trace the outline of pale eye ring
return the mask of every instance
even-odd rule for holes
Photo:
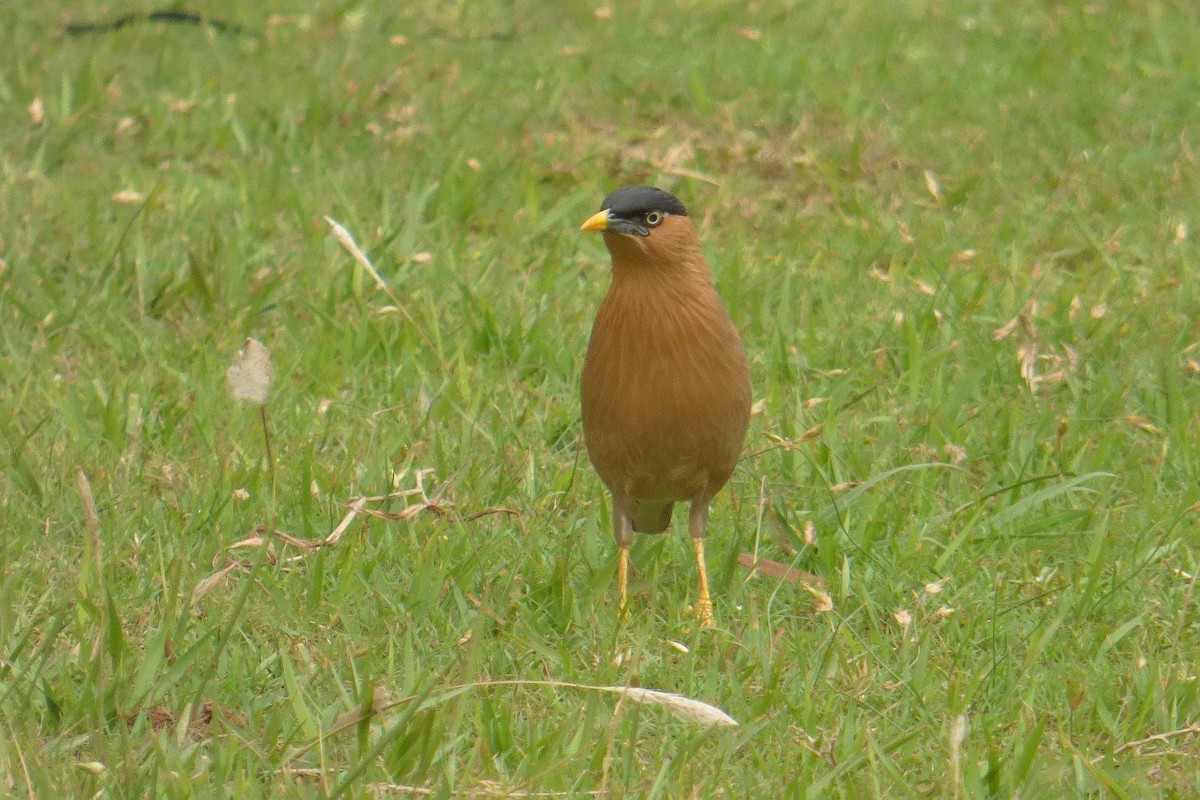
[[[649,211],[643,218],[648,227],[656,227],[661,224],[665,216],[663,212],[657,211]]]

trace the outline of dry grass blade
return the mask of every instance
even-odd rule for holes
[[[246,548],[259,548],[264,546],[268,543],[266,537],[256,534],[237,541],[227,546],[227,550]]]
[[[302,554],[307,555],[312,553],[324,545],[324,540],[307,540],[298,538],[279,530],[273,530],[269,532],[273,537],[284,544],[300,550]]]
[[[719,726],[738,726],[737,721],[720,709],[707,703],[681,695],[661,691],[632,687],[604,687],[605,690],[618,693],[623,697],[633,702],[662,706],[679,718],[702,725]]]
[[[966,714],[960,714],[954,718],[951,726],[949,738],[951,767],[954,788],[953,795],[956,799],[961,796],[962,790],[961,757],[962,745],[967,735],[967,719]]]
[[[684,696],[661,691],[621,686],[601,686],[553,680],[519,679],[502,679],[461,684],[446,687],[433,697],[412,695],[384,703],[379,702],[380,695],[373,696],[371,713],[377,715],[421,699],[423,708],[431,707],[455,698],[472,689],[512,686],[535,686],[612,693],[634,702],[661,706],[680,718],[692,722],[709,726],[738,726],[737,721],[716,706]],[[289,767],[324,740],[357,725],[361,718],[358,711],[343,715],[339,722],[323,732],[317,737],[294,749],[286,759],[285,766]]]
[[[395,492],[385,495],[364,497],[360,496],[351,498],[347,503],[347,512],[334,530],[323,539],[301,539],[283,531],[270,529],[262,525],[256,526],[249,536],[227,546],[226,550],[269,547],[268,555],[270,563],[276,563],[276,558],[271,541],[274,540],[301,552],[287,560],[292,561],[309,555],[323,548],[336,546],[355,518],[362,514],[393,521],[410,519],[427,510],[442,516],[448,515],[448,507],[436,498],[430,499],[425,494],[424,488],[420,486],[414,489]],[[415,496],[420,495],[424,500],[395,513],[378,511],[368,508],[367,503],[382,502]],[[474,519],[487,514],[498,513],[517,514],[514,510],[503,508],[489,508],[472,515],[468,519]]]
[[[1035,390],[1038,383],[1037,366],[1038,353],[1036,340],[1028,340],[1020,343],[1017,349],[1017,359],[1020,365],[1020,373],[1022,378],[1027,384],[1031,391]]]
[[[340,730],[359,725],[362,722],[373,717],[382,710],[391,706],[391,700],[386,691],[381,686],[375,686],[369,703],[360,705],[340,715],[333,723],[333,730]]]
[[[236,570],[245,570],[240,562],[230,560],[227,566],[199,581],[193,589],[191,594],[190,601],[193,605],[197,603],[226,580],[230,573]]]
[[[375,282],[377,287],[385,293],[394,306],[415,329],[425,345],[433,352],[440,352],[426,333],[417,323],[408,309],[398,296],[384,280],[365,253],[359,246],[349,231],[342,225],[331,217],[326,214],[325,219],[330,228],[332,233],[341,246],[349,252],[358,264],[364,268]]]
[[[338,538],[356,515],[363,514],[390,521],[402,521],[410,519],[425,511],[430,511],[441,517],[449,516],[450,505],[441,500],[442,493],[446,490],[446,486],[441,487],[434,497],[429,497],[424,486],[424,479],[433,469],[420,469],[415,474],[417,486],[412,489],[398,491],[382,496],[352,498],[348,504],[350,511],[335,530],[326,540],[333,539],[336,533]],[[385,512],[365,507],[368,503],[381,502],[418,495],[422,500],[397,512]]]
[[[366,503],[374,503],[416,496],[424,496],[424,490],[421,486],[412,489],[396,491],[385,495],[355,497],[347,501],[347,505],[360,500]],[[425,470],[420,471],[425,473]]]
[[[265,552],[266,562],[272,565],[277,565],[279,561],[277,553],[273,543],[267,536],[252,536],[227,546],[226,550],[233,550],[246,548],[263,549]],[[247,566],[247,562],[242,562],[243,567]]]
[[[1148,433],[1158,436],[1162,435],[1162,430],[1155,426],[1145,417],[1138,415],[1128,415],[1123,418],[1125,423],[1133,427]]]
[[[1023,338],[1016,347],[1016,356],[1020,369],[1020,374],[1031,393],[1036,392],[1043,386],[1050,386],[1064,381],[1077,370],[1078,356],[1073,348],[1065,344],[1060,345],[1063,351],[1062,356],[1049,352],[1040,352],[1041,348],[1036,324],[1032,316],[1022,312],[1005,325],[993,331],[993,339],[998,341],[1009,336],[1019,327]],[[1039,361],[1046,361],[1049,365],[1049,369],[1039,373]],[[1035,305],[1029,314],[1037,313]]]
[[[486,508],[470,514],[465,517],[465,521],[474,521],[483,517],[493,515],[502,515],[516,517],[520,517],[520,511],[512,508],[500,506]]]
[[[740,553],[737,560],[740,566],[760,573],[769,577],[793,583],[801,582],[819,588],[824,586],[824,581],[818,576],[769,559],[756,558],[750,553]]]
[[[82,467],[76,467],[77,486],[83,510],[89,545],[92,552],[93,567],[95,571],[95,577],[98,583],[101,579],[102,553],[100,534],[101,526],[90,481]]]
[[[685,177],[704,182],[717,187],[722,185],[721,181],[706,174],[693,170],[676,166],[666,166],[661,170],[664,174],[681,177]]]
[[[114,193],[111,197],[112,201],[121,205],[130,205],[142,202],[145,198],[144,194],[132,189],[125,189]]]
[[[263,525],[258,525],[251,531],[251,535],[226,546],[225,550],[232,550],[246,548],[266,548],[268,561],[273,564],[278,562],[273,541],[277,541],[284,545],[300,551],[299,555],[290,557],[287,561],[294,561],[305,557],[328,545],[326,540],[321,539],[313,540],[301,539],[282,531],[270,529]]]
[[[1006,338],[1014,333],[1020,323],[1019,317],[1014,317],[1006,323],[992,331],[992,336],[994,341],[999,341]]]
[[[821,423],[806,430],[798,439],[790,440],[771,433],[765,433],[767,439],[781,448],[794,451],[800,449],[801,444],[812,441],[818,438],[822,432],[825,425]]]
[[[1191,736],[1200,735],[1200,723],[1193,723],[1182,728],[1162,733],[1153,734],[1142,739],[1126,742],[1114,749],[1113,755],[1118,755],[1129,750],[1138,750],[1147,745],[1155,743],[1168,743],[1173,739]],[[1092,764],[1104,759],[1104,755],[1093,759]]]
[[[606,744],[601,766],[600,789],[600,797],[608,798],[608,784],[619,722],[625,697],[621,696],[617,703],[607,727]]]
[[[365,269],[375,282],[377,287],[385,292],[399,307],[400,303],[393,294],[391,289],[383,279],[365,253],[359,246],[348,229],[327,214],[324,218],[329,226],[334,237],[345,250],[350,253],[357,263]]]
[[[931,297],[937,295],[937,290],[926,281],[916,278],[911,278],[910,282],[916,291],[922,295]]]
[[[448,507],[436,498],[431,499],[426,496],[423,486],[386,495],[367,497],[354,497],[347,503],[348,511],[335,529],[326,538],[311,540],[298,538],[283,531],[271,529],[262,525],[256,526],[247,537],[226,546],[226,551],[247,548],[267,548],[268,563],[278,563],[273,540],[300,551],[298,555],[292,556],[286,561],[294,561],[305,557],[323,548],[336,546],[354,519],[361,514],[394,521],[411,519],[424,511],[430,511],[440,516],[448,515]],[[222,582],[231,570],[243,566],[237,562],[233,562],[204,579],[193,592],[194,603]],[[381,502],[418,495],[424,500],[395,513],[382,512],[367,508],[367,503]],[[498,513],[517,514],[515,510],[503,508],[489,508],[470,516],[471,520],[487,514]]]
[[[323,539],[308,540],[293,536],[283,531],[271,529],[263,525],[256,526],[248,536],[226,546],[225,551],[249,548],[266,548],[269,563],[279,563],[273,542],[277,541],[284,545],[298,550],[300,554],[290,557],[286,561],[294,561],[305,557],[323,548],[336,546],[355,518],[363,514],[393,521],[410,519],[425,511],[430,511],[440,516],[448,516],[448,507],[436,497],[431,499],[426,495],[423,485],[414,489],[395,492],[387,495],[351,498],[347,504],[348,511],[334,530]],[[201,581],[193,592],[193,603],[201,598],[224,580],[232,569],[243,566],[234,561]],[[367,507],[367,503],[382,502],[415,496],[423,497],[422,501],[395,513],[376,511]],[[517,514],[515,510],[503,508],[490,508],[471,515],[470,520],[491,513]]]
[[[349,509],[338,525],[324,540],[324,544],[328,546],[333,546],[339,543],[342,536],[359,513],[363,511],[366,503],[371,498],[357,497],[352,499],[348,505]]]
[[[93,539],[93,543],[98,546],[99,542],[98,538],[100,529],[100,523],[92,489],[88,478],[82,467],[76,467],[77,484],[85,517],[85,522],[88,534]]]
[[[446,517],[449,513],[449,507],[435,499],[408,506],[398,512],[387,512],[366,508],[361,508],[360,513],[390,521],[403,521],[411,519],[426,511],[431,512],[440,517]]]
[[[942,192],[940,182],[936,174],[929,170],[924,170],[924,177],[927,190],[937,203],[941,205],[942,199]]]

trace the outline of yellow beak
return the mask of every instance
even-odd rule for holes
[[[602,210],[587,219],[580,228],[581,231],[598,231],[602,232],[608,230],[609,224],[609,212],[606,210]]]

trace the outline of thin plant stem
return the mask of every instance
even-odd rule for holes
[[[267,461],[269,477],[271,485],[272,493],[274,493],[275,487],[275,479],[273,461],[273,456],[267,418],[266,405],[262,403],[259,407],[260,413],[260,417],[264,439]]]

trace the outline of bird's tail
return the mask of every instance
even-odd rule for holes
[[[641,533],[661,533],[666,531],[671,524],[674,502],[659,503],[651,502],[635,502],[632,512],[633,531]]]

